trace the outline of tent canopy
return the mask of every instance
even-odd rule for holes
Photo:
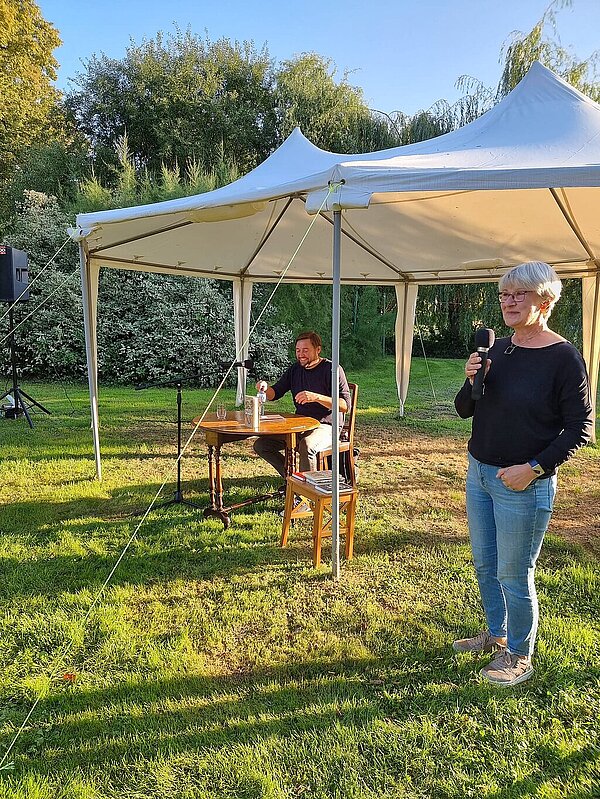
[[[505,99],[470,125],[432,140],[371,154],[345,155],[326,152],[315,147],[296,129],[278,150],[253,171],[228,186],[202,195],[133,208],[79,215],[76,223],[86,237],[87,258],[105,266],[233,279],[243,277],[256,281],[278,280],[308,223],[306,211],[317,212],[331,183],[344,182],[326,198],[325,209],[344,208],[342,282],[389,284],[404,280],[425,283],[491,279],[512,265],[533,258],[554,264],[564,277],[597,274],[596,256],[600,249],[600,216],[596,199],[600,184],[600,107],[537,62],[517,87]],[[286,275],[291,281],[331,282],[331,222],[324,213]]]
[[[489,112],[462,128],[429,141],[369,154],[343,155],[319,150],[297,130],[260,166],[228,186],[197,196],[133,208],[78,215],[72,235],[80,240],[92,404],[94,408],[96,363],[95,328],[98,271],[101,266],[233,280],[236,299],[236,340],[242,343],[247,326],[251,283],[279,280],[310,221],[307,213],[320,215],[285,276],[286,281],[322,283],[332,282],[332,212],[342,210],[341,283],[395,285],[399,302],[397,372],[400,402],[405,398],[417,285],[496,280],[508,267],[530,259],[552,263],[561,277],[583,277],[584,352],[595,397],[600,343],[600,106],[536,62],[518,86]]]

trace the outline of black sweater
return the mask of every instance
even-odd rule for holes
[[[543,348],[528,348],[516,347],[510,352],[511,342],[509,337],[498,339],[489,351],[490,369],[486,377],[483,398],[475,403],[471,398],[471,384],[467,379],[455,399],[455,408],[462,418],[473,416],[472,435],[468,445],[469,452],[479,461],[493,466],[506,467],[536,459],[550,475],[579,448],[591,438],[593,420],[585,364],[578,350],[568,342],[559,342]]]
[[[297,362],[291,365],[282,376],[272,387],[274,394],[274,400],[280,399],[288,390],[292,394],[297,414],[314,418],[323,424],[332,424],[332,411],[319,403],[315,402],[302,404],[296,403],[295,396],[302,391],[309,391],[321,394],[333,398],[331,374],[332,362],[328,359],[322,359],[318,365],[310,369],[306,369]],[[342,367],[339,366],[339,396],[345,400],[349,409],[351,402],[350,392],[346,376]],[[344,424],[344,413],[339,413],[339,427]]]

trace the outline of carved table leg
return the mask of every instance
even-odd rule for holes
[[[218,442],[216,446],[209,444],[208,449],[209,479],[209,491],[210,507],[204,509],[203,514],[206,519],[213,516],[219,519],[223,524],[225,529],[228,529],[231,523],[231,519],[223,507],[223,491],[220,455],[221,446]]]
[[[214,461],[213,457],[214,455],[214,445],[208,445],[208,463],[209,485],[209,495],[210,507],[216,510],[215,497]]]
[[[223,490],[221,466],[220,454],[221,450],[221,446],[217,445],[215,449],[215,463],[216,467],[215,471],[216,485],[216,507],[219,511],[223,509]]]
[[[286,437],[285,462],[285,467],[286,477],[291,476],[296,467],[296,434],[293,433]]]

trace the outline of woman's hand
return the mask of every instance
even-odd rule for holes
[[[477,352],[475,352],[470,355],[468,360],[465,365],[465,374],[471,384],[472,384],[476,373],[481,367],[481,355]],[[488,357],[486,364],[485,375],[487,375],[492,361]]]
[[[514,491],[523,491],[536,479],[537,475],[533,470],[529,463],[525,463],[499,469],[496,475],[506,487]]]

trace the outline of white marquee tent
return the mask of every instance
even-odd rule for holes
[[[233,281],[237,357],[246,358],[253,282],[277,282],[315,213],[319,216],[285,276],[286,281],[320,283],[394,285],[398,301],[396,332],[398,393],[401,411],[407,394],[415,303],[419,285],[496,280],[508,267],[530,259],[550,262],[562,277],[582,278],[584,355],[596,397],[600,344],[600,107],[537,62],[517,87],[489,112],[463,128],[432,140],[371,154],[341,155],[317,149],[297,130],[260,166],[228,186],[198,196],[132,208],[79,215],[71,235],[80,242],[92,423],[97,471],[101,475],[97,395],[96,312],[99,268],[109,267]],[[332,358],[337,361],[336,338]]]

